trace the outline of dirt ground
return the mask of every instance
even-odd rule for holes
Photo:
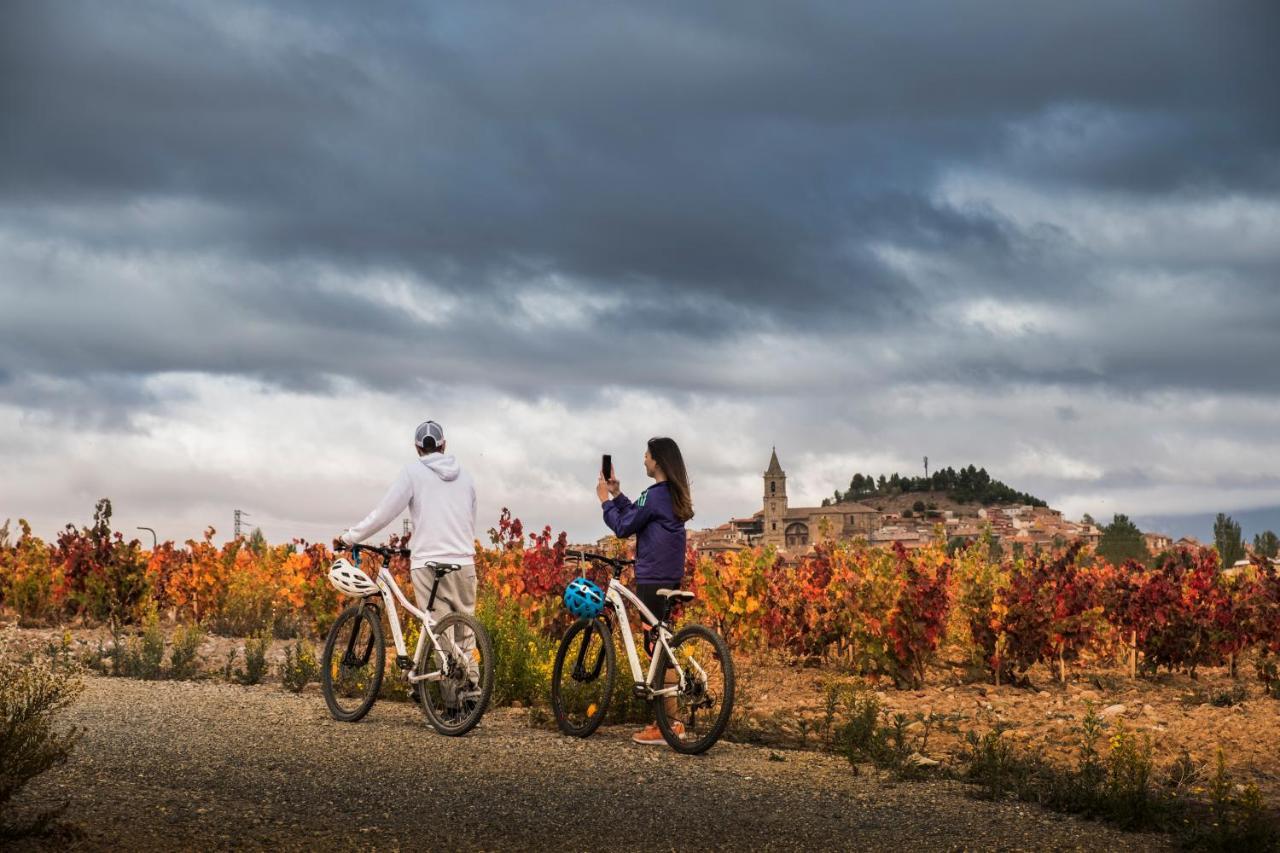
[[[15,844],[17,850],[368,849],[531,850],[838,850],[899,848],[925,850],[1169,850],[1165,837],[1133,834],[1018,803],[974,801],[963,784],[939,781],[899,783],[867,766],[857,773],[839,756],[721,742],[705,756],[682,756],[662,747],[640,747],[629,742],[631,727],[607,727],[583,741],[530,725],[525,711],[494,708],[466,738],[444,738],[429,731],[419,711],[409,703],[380,702],[360,724],[335,723],[314,687],[297,696],[270,685],[247,687],[219,682],[153,682],[90,676],[84,693],[65,716],[85,733],[68,764],[39,777],[18,799],[19,812],[62,801],[78,836]]]
[[[1030,688],[963,682],[954,669],[940,666],[931,671],[926,688],[912,691],[872,685],[829,668],[800,666],[773,660],[738,660],[738,704],[730,737],[776,748],[822,749],[830,740],[830,726],[826,725],[828,688],[833,684],[856,684],[875,693],[890,714],[904,713],[921,754],[944,763],[955,763],[967,731],[983,734],[999,727],[1015,745],[1048,758],[1069,761],[1079,745],[1081,723],[1091,707],[1103,720],[1105,736],[1121,726],[1151,741],[1156,768],[1167,768],[1184,755],[1206,774],[1212,773],[1220,748],[1235,783],[1256,783],[1269,809],[1280,808],[1280,701],[1265,696],[1247,660],[1234,680],[1225,669],[1202,670],[1194,680],[1184,673],[1132,679],[1117,667],[1072,671],[1067,685],[1056,683],[1048,669],[1032,669]],[[210,635],[199,648],[205,672],[219,673],[233,648],[243,663],[243,640]],[[79,655],[111,641],[111,634],[103,628],[70,630],[72,655]],[[22,629],[17,632],[17,643],[34,650],[62,643],[64,629]],[[273,641],[267,657],[271,665],[265,683],[278,685],[277,666],[291,641]],[[1244,695],[1234,704],[1219,708],[1213,700],[1235,693]],[[926,727],[917,717],[933,714],[935,722]]]
[[[1280,809],[1280,701],[1266,696],[1247,663],[1233,680],[1225,668],[1201,671],[1195,679],[1183,674],[1164,674],[1151,678],[1130,678],[1120,669],[1100,668],[1071,673],[1067,684],[1056,683],[1047,668],[1031,670],[1032,688],[961,682],[940,671],[931,672],[931,682],[921,691],[869,686],[890,714],[905,713],[917,742],[926,734],[917,716],[935,715],[923,753],[942,762],[954,761],[961,751],[964,732],[974,731],[981,735],[998,728],[1020,748],[1069,764],[1079,749],[1081,723],[1091,708],[1102,720],[1104,738],[1122,725],[1139,737],[1150,737],[1155,766],[1168,768],[1184,754],[1205,773],[1213,773],[1220,748],[1235,783],[1256,783],[1269,807]],[[866,683],[822,669],[781,665],[775,661],[742,668],[741,710],[749,722],[745,734],[793,747],[823,742],[828,685]],[[1220,707],[1213,703],[1229,696],[1236,704]]]

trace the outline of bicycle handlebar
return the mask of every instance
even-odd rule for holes
[[[565,555],[575,557],[580,560],[589,560],[609,565],[614,571],[615,577],[619,575],[626,565],[634,565],[634,559],[620,558],[614,558],[592,552],[568,550]]]
[[[360,544],[356,544],[348,548],[351,552],[353,557],[357,557],[361,551],[371,552],[383,557],[385,559],[389,559],[396,556],[409,556],[411,552],[406,548],[391,548]]]

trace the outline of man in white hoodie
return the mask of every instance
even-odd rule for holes
[[[387,525],[408,507],[412,520],[412,534],[409,541],[411,576],[418,608],[426,610],[435,574],[423,569],[427,562],[460,564],[464,568],[442,577],[431,613],[436,621],[455,610],[473,615],[476,601],[475,541],[476,495],[472,476],[462,471],[455,457],[446,453],[444,431],[438,423],[428,420],[417,427],[414,440],[419,459],[406,465],[377,506],[359,523],[339,537],[349,545],[361,543]]]

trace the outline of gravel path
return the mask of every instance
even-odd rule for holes
[[[1163,849],[1164,838],[1128,834],[1020,804],[975,802],[955,783],[894,783],[866,768],[856,776],[845,761],[832,756],[721,744],[704,757],[682,757],[664,748],[632,746],[628,729],[605,729],[586,742],[526,726],[523,711],[492,711],[470,736],[450,740],[431,733],[415,706],[383,702],[359,725],[333,722],[316,692],[295,696],[273,687],[92,678],[68,718],[87,731],[71,762],[33,784],[22,800],[70,800],[67,817],[84,831],[70,849],[200,849],[227,847],[306,849],[857,849]]]

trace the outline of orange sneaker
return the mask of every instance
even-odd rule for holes
[[[634,743],[645,745],[664,745],[666,741],[661,732],[655,724],[651,724],[644,729],[634,734],[632,739]],[[682,723],[674,720],[671,725],[673,730],[679,737],[683,737],[684,731]]]

